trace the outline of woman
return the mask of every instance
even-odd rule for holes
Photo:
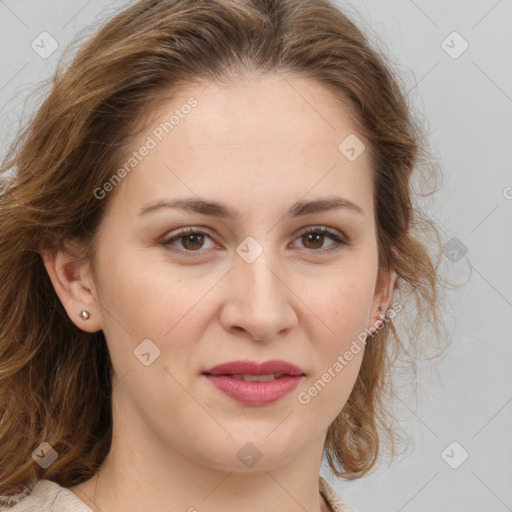
[[[421,353],[421,334],[429,323],[440,337],[438,275],[425,241],[409,178],[422,159],[419,135],[393,73],[355,25],[328,0],[140,1],[117,15],[83,46],[67,69],[58,69],[52,90],[2,166],[3,192],[0,202],[1,348],[0,494],[9,510],[101,511],[138,510],[353,511],[319,474],[323,455],[338,478],[355,479],[371,471],[386,439],[394,451],[395,431],[383,399],[391,393],[390,368],[395,356],[405,350],[393,324],[412,296],[417,310],[409,325],[408,354]]]

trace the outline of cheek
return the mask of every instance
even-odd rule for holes
[[[165,261],[153,261],[149,264],[142,262],[135,252],[135,256],[118,258],[115,267],[109,270],[104,267],[102,284],[104,312],[104,331],[114,367],[119,377],[135,370],[132,377],[140,370],[141,364],[134,356],[141,347],[148,347],[159,355],[150,366],[152,376],[157,369],[163,373],[165,364],[171,362],[171,374],[185,370],[182,364],[176,365],[175,361],[187,361],[193,358],[195,343],[200,337],[211,317],[211,303],[208,296],[208,290],[214,290],[219,277],[216,273],[200,275],[191,268],[181,270]],[[143,387],[149,384],[143,381]]]
[[[314,417],[323,418],[326,425],[331,423],[343,408],[351,393],[358,376],[365,348],[364,338],[372,299],[372,283],[340,279],[337,287],[331,286],[329,293],[324,294],[318,303],[321,323],[315,323],[316,327],[309,337],[315,345],[312,357],[317,372],[309,377],[305,385],[297,395],[297,401]]]
[[[162,336],[192,307],[195,287],[184,278],[184,274],[164,262],[150,260],[143,258],[144,248],[138,251],[119,251],[121,255],[114,259],[105,256],[101,270],[101,290],[102,304],[108,312],[105,318],[106,324],[115,324],[114,328],[122,328],[134,337]],[[116,261],[115,266],[109,265],[107,261]]]
[[[317,389],[329,388],[322,392],[325,398],[317,402],[335,403],[341,408],[348,397],[357,378],[365,348],[365,330],[368,326],[375,287],[376,270],[369,261],[367,265],[361,265],[349,272],[340,273],[338,277],[331,279],[326,287],[316,289],[315,298],[310,294],[312,309],[318,318],[309,337],[316,346],[314,354],[319,371],[314,380],[320,379]],[[311,389],[313,396],[316,391]]]
[[[366,327],[370,317],[372,302],[374,298],[376,275],[376,262],[374,267],[370,264],[363,266],[360,262],[358,265],[341,269],[339,272],[333,272],[328,279],[323,279],[312,289],[310,283],[309,299],[305,300],[306,304],[310,303],[312,310],[323,324],[328,338],[338,344],[357,334]],[[302,291],[306,294],[306,288]]]

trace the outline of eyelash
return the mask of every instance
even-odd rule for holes
[[[334,248],[317,250],[313,249],[305,249],[314,253],[325,254],[342,250],[346,246],[351,245],[342,234],[335,231],[332,231],[324,227],[311,227],[299,233],[296,239],[300,238],[311,233],[327,235],[336,243],[329,245]],[[171,246],[173,242],[178,240],[183,237],[195,234],[205,235],[214,240],[209,233],[199,228],[189,227],[179,231],[171,237],[163,240],[160,243],[165,249],[173,251],[188,257],[197,257],[202,255],[202,250],[193,251],[180,249]]]

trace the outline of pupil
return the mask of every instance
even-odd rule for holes
[[[194,244],[198,242],[198,238],[199,240],[199,246],[201,245],[203,235],[199,234],[192,234],[186,236],[184,245],[186,248],[191,249],[197,248],[199,247],[194,247]],[[192,247],[188,246],[189,241],[192,241]]]
[[[310,242],[317,245],[320,240],[320,244],[319,246],[321,247],[323,243],[323,234],[315,233],[311,233],[307,235],[306,235],[309,240],[308,239],[308,243]]]

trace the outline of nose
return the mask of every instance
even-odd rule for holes
[[[284,272],[266,258],[264,253],[255,261],[249,264],[241,258],[236,258],[233,269],[228,274],[224,283],[225,290],[224,295],[225,299],[220,317],[221,324],[225,331],[234,334],[244,333],[254,339],[260,341],[274,338],[290,330],[296,325],[298,320],[293,307],[294,295],[291,289],[287,285]]]

